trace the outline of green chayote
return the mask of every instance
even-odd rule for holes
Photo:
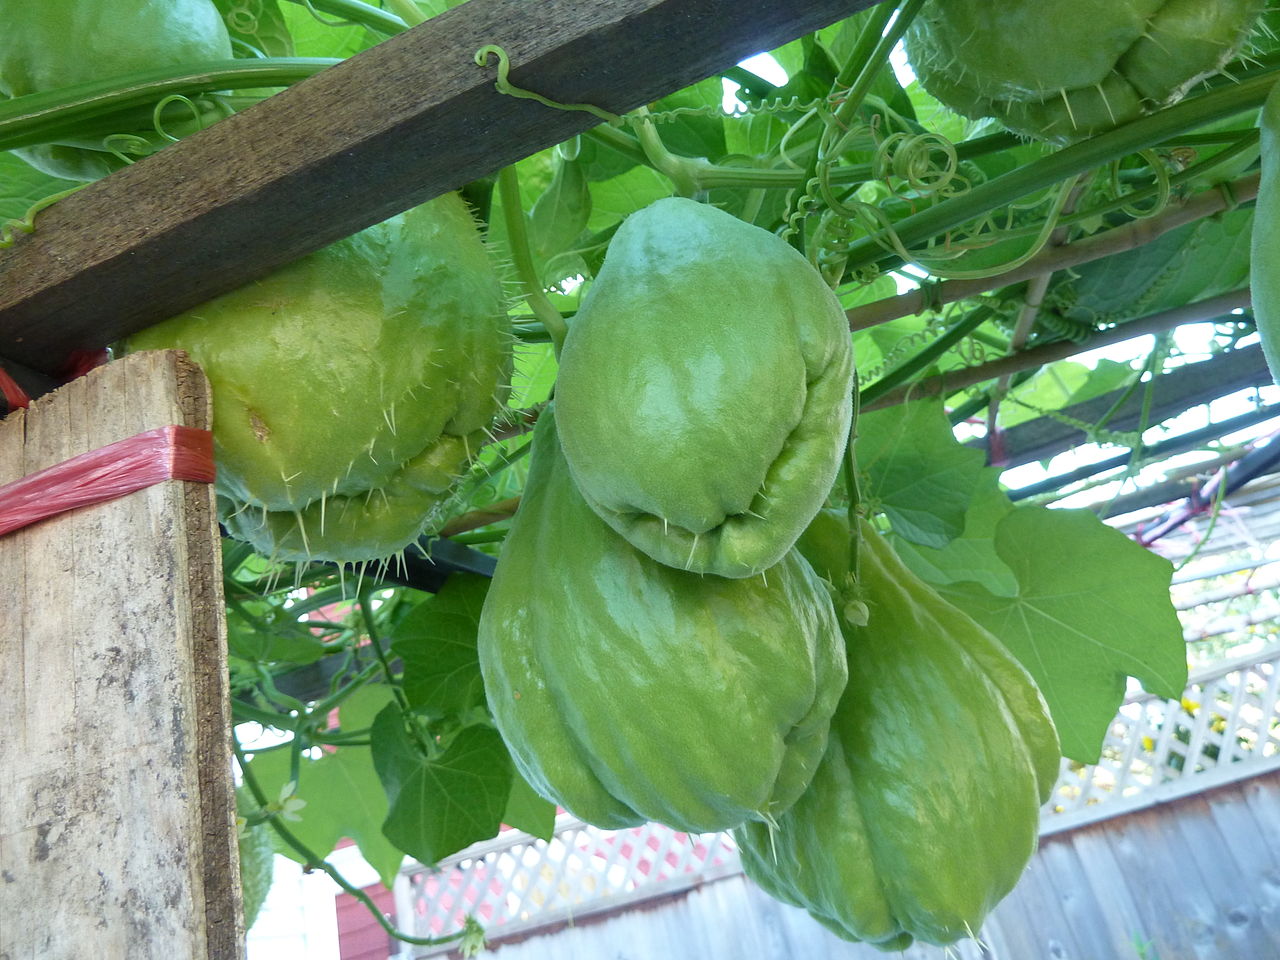
[[[670,197],[629,216],[612,240],[604,264],[571,324],[563,349],[556,391],[562,442],[575,481],[590,506],[634,546],[667,565],[694,572],[741,578],[756,575],[781,560],[821,505],[834,480],[850,426],[853,365],[848,323],[835,296],[803,257],[778,237],[707,205]]]
[[[220,514],[229,532],[276,559],[321,559],[351,562],[387,557],[416,539],[436,518],[434,513],[473,454],[504,399],[509,376],[511,335],[500,284],[468,209],[456,194],[448,194],[303,258],[277,272],[131,337],[130,350],[182,347],[203,367],[213,386],[214,432]]]
[[[1195,84],[1220,70],[1241,48],[1266,5],[1265,0],[1076,0],[1048,3],[1043,0],[928,0],[909,28],[905,39],[908,58],[925,90],[968,118],[996,117],[1012,130],[1033,137],[1065,142],[1104,131],[1181,99]]]
[[[978,933],[985,915],[1013,888],[1037,845],[1039,810],[1056,780],[1060,759],[1057,735],[1041,695],[1028,674],[993,636],[913,574],[899,559],[888,542],[864,522],[861,539],[857,598],[866,604],[866,625],[844,624],[850,682],[834,716],[827,751],[809,788],[772,829],[751,823],[737,831],[745,872],[773,897],[809,910],[815,918],[846,939],[867,941],[887,950],[903,949],[915,939],[941,945]],[[824,535],[802,541],[808,547],[833,546],[835,553],[815,558],[815,566],[836,576],[848,557],[838,539]]]
[[[489,707],[522,775],[536,790],[588,822],[611,828],[655,820],[692,833],[724,829],[751,819],[774,819],[803,792],[825,748],[829,720],[847,676],[838,627],[826,588],[798,552],[791,551],[763,577],[736,579],[700,576],[661,564],[638,551],[595,515],[575,488],[556,438],[559,410],[546,410],[537,424],[526,492],[501,554],[479,623],[479,656]]]

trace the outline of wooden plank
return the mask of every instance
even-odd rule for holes
[[[1149,939],[1149,928],[1134,903],[1124,874],[1109,843],[1110,834],[1106,822],[1074,832],[1068,838],[1076,850],[1082,872],[1094,893],[1100,912],[1094,921],[1100,933],[1108,938],[1109,949],[1100,955],[1125,956],[1134,950],[1135,941],[1141,943]]]
[[[511,55],[511,81],[562,102],[595,104],[620,114],[872,5],[876,0],[619,0],[583,3],[576,0],[472,0],[74,194],[42,213],[36,230],[0,257],[0,355],[52,375],[74,349],[94,349],[252,280],[312,250],[581,132],[601,121],[586,112],[553,109],[494,90],[494,68],[476,66],[473,57],[480,46],[497,43]]]
[[[1070,946],[1070,956],[1089,958],[1107,956],[1113,949],[1104,925],[1098,922],[1105,908],[1091,882],[1077,849],[1068,836],[1042,842],[1034,861],[1043,866],[1044,883],[1053,892],[1062,912],[1064,927],[1054,933],[1059,941]]]
[[[1271,851],[1272,855],[1280,859],[1280,771],[1275,771],[1242,783],[1240,787],[1240,791],[1253,817],[1261,828],[1255,842],[1266,845]],[[1276,880],[1280,884],[1280,876]]]
[[[1117,850],[1128,887],[1133,893],[1158,955],[1201,960],[1254,960],[1229,951],[1230,945],[1219,938],[1215,910],[1203,880],[1194,869],[1184,842],[1174,825],[1182,807],[1180,801],[1166,806],[1136,813],[1110,825],[1111,834],[1123,834],[1126,840],[1122,854]]]
[[[0,726],[6,733],[0,740],[0,856],[5,904],[0,926],[0,956],[10,960],[69,960],[89,955],[126,958],[239,958],[243,951],[234,824],[221,578],[211,485],[168,481],[113,501],[68,512],[0,539]],[[175,423],[208,428],[209,390],[201,372],[176,352],[136,354],[93,371],[0,423],[0,484],[149,429]]]
[[[1268,872],[1280,870],[1280,864],[1264,846],[1251,840],[1258,827],[1249,815],[1238,783],[1180,801],[1176,827],[1184,838],[1194,868],[1202,878],[1217,908],[1219,931],[1232,943],[1237,955],[1244,957],[1280,956],[1280,924],[1273,898],[1264,897]]]

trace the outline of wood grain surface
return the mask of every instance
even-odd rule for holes
[[[0,958],[7,960],[82,960],[87,957],[233,960],[243,954],[231,765],[221,576],[211,485],[171,480],[103,504],[74,510],[0,537],[0,804]],[[99,368],[0,422],[0,484],[153,428],[175,423],[208,429],[210,413],[207,380],[183,355],[170,351],[137,354]]]

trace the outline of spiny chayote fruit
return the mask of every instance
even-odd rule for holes
[[[81,0],[0,0],[0,100],[169,66],[232,59],[232,45],[218,9],[211,0],[112,0],[106,3]],[[109,137],[115,135],[123,148],[132,149],[145,140],[147,153],[166,142],[153,126],[121,130],[118,122],[98,130],[88,118],[59,143],[23,147],[13,151],[46,174],[74,180],[94,180],[127,163],[109,150]]]
[[[246,930],[250,929],[256,920],[270,890],[274,876],[274,849],[272,841],[272,829],[268,823],[263,822],[250,826],[242,827],[238,837],[238,846],[244,922]],[[241,786],[236,791],[237,811],[245,815],[255,809],[256,805],[246,787]]]
[[[1064,143],[1103,131],[1180,100],[1194,85],[1220,70],[1244,45],[1267,0],[955,0],[928,0],[909,28],[905,39],[908,59],[924,88],[950,108],[970,118],[996,117],[1014,132]]]
[[[809,782],[824,750],[829,721],[846,679],[843,647],[829,594],[802,556],[793,549],[763,577],[734,579],[694,574],[663,565],[634,548],[591,511],[573,484],[555,433],[560,411],[546,410],[536,426],[526,492],[502,551],[480,618],[478,650],[488,704],[519,771],[538,792],[590,823],[611,829],[654,820],[688,832],[719,831],[750,819],[773,820],[795,800]]]
[[[1056,780],[1060,758],[1057,735],[1041,695],[1027,672],[992,635],[911,572],[881,535],[864,522],[860,542],[856,599],[865,604],[865,624],[843,622],[850,680],[833,718],[826,753],[808,789],[772,828],[750,822],[736,832],[745,873],[775,898],[804,908],[838,935],[892,950],[904,949],[915,939],[943,945],[977,933],[986,914],[1014,887],[1037,845],[1040,808]],[[839,570],[849,555],[834,538],[802,539],[807,547],[834,546],[835,552],[813,558],[818,570]]]
[[[647,555],[678,569],[731,577],[750,577],[778,562],[792,546],[832,487],[850,426],[853,362],[847,319],[831,290],[803,257],[778,237],[708,205],[669,197],[628,217],[611,243],[605,262],[571,324],[563,349],[556,391],[561,437],[573,477],[587,502],[606,522]]]
[[[468,209],[456,194],[448,194],[309,255],[271,275],[138,334],[129,341],[130,350],[182,347],[203,367],[212,384],[220,515],[229,532],[275,560],[315,559],[354,562],[387,557],[412,542],[437,519],[435,511],[480,444],[505,395],[509,375],[511,335],[500,284]]]

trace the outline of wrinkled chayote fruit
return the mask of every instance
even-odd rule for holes
[[[844,311],[821,277],[801,255],[776,236],[705,204],[669,197],[630,216],[615,235],[603,266],[571,324],[563,349],[556,390],[561,437],[572,474],[587,502],[606,522],[647,555],[678,569],[730,577],[750,577],[780,561],[821,505],[833,483],[850,427],[853,367],[850,335]]]
[[[926,91],[968,118],[996,117],[1013,131],[1039,139],[1066,142],[1101,132],[1182,99],[1195,84],[1217,72],[1240,50],[1266,4],[1265,0],[995,0],[928,0],[908,29],[905,40],[908,59]]]
[[[850,680],[834,716],[827,751],[808,789],[772,828],[749,823],[736,832],[745,873],[775,898],[808,909],[816,919],[846,939],[867,941],[887,950],[902,950],[916,939],[939,945],[977,934],[986,915],[1015,885],[1037,845],[1040,809],[1056,781],[1060,758],[1057,735],[1043,699],[1028,673],[993,636],[908,570],[885,539],[866,523],[862,525],[857,599],[866,605],[865,624],[843,622]],[[814,557],[815,568],[837,574],[848,553]],[[808,547],[844,549],[826,535],[801,541]]]
[[[439,519],[434,513],[479,446],[502,401],[509,378],[511,336],[499,280],[469,212],[458,195],[448,194],[307,256],[269,276],[133,336],[130,350],[181,347],[203,367],[213,386],[214,434],[220,514],[229,532],[274,559],[356,562],[387,557],[406,546]]]
[[[0,0],[0,100],[161,68],[233,58],[231,42],[220,13],[210,0]],[[96,180],[127,163],[110,151],[108,137],[115,136],[123,153],[134,150],[144,141],[146,154],[166,143],[148,117],[148,127],[120,130],[118,119],[102,129],[94,129],[92,119],[82,120],[69,140],[18,148],[14,152],[38,169],[53,176],[76,180]]]
[[[482,612],[478,642],[487,702],[520,772],[537,791],[589,823],[612,829],[654,820],[691,833],[725,829],[751,819],[774,820],[805,790],[825,747],[829,721],[846,679],[843,648],[828,592],[801,555],[792,550],[762,578],[732,579],[691,574],[659,563],[637,550],[595,515],[574,487],[555,434],[559,411],[547,409],[537,424],[526,491],[502,551]]]

